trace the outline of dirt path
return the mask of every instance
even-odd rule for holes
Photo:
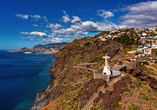
[[[96,71],[96,70],[88,68],[77,66],[73,66],[76,68],[84,69],[94,71],[92,72]]]
[[[135,53],[137,51],[135,50],[133,51],[128,51],[129,54]]]
[[[103,91],[101,90],[105,89],[103,85],[101,88],[96,94],[94,94],[87,104],[86,104],[82,110],[87,110],[89,107],[93,102],[96,97],[98,97],[100,91]],[[124,74],[112,80],[108,83],[108,85],[112,83],[114,83],[118,80],[122,78],[120,77],[126,76]]]
[[[157,71],[156,67],[157,67],[154,63],[155,66],[152,65],[154,64],[148,64],[150,65],[145,65],[146,67],[154,70],[155,71]]]

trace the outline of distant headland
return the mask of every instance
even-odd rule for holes
[[[34,53],[47,54],[54,55],[58,52],[60,52],[58,51],[66,45],[70,43],[64,42],[61,43],[53,43],[42,45],[43,44],[36,45],[32,48],[28,48],[24,47],[18,50],[8,50],[5,52],[16,53],[23,53],[27,54]]]

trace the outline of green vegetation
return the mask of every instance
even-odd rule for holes
[[[114,105],[116,109],[120,110],[122,108],[120,104],[117,102],[113,102],[113,106]]]
[[[130,109],[128,110],[140,110],[140,108],[136,105],[132,103],[131,104],[128,108]]]
[[[143,83],[142,82],[141,80],[137,78],[134,82],[135,83],[133,83],[135,87],[141,87],[139,86]]]
[[[128,97],[132,97],[133,96],[133,92],[131,91],[123,93]]]
[[[123,44],[126,45],[130,45],[134,44],[135,41],[133,37],[130,38],[130,37],[126,35],[123,35],[120,37],[112,39],[115,41],[119,41],[118,42]]]
[[[136,63],[139,64],[137,65],[142,66],[140,61]]]
[[[140,96],[145,100],[148,101],[149,99],[149,97],[145,94],[142,92],[140,92]]]
[[[97,108],[93,106],[89,109],[92,110],[97,110]]]
[[[95,58],[90,62],[97,62],[104,63],[105,61],[102,57],[105,55],[101,54],[97,57]]]
[[[138,52],[136,50],[135,55],[138,55]]]
[[[148,71],[143,71],[142,74],[144,75],[148,75]]]
[[[149,63],[147,62],[143,62],[143,67],[145,65],[149,65]]]

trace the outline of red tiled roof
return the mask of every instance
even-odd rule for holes
[[[153,43],[151,44],[153,45],[157,45],[157,42]]]
[[[117,71],[123,67],[125,66],[123,65],[119,65],[121,66],[118,66],[112,70],[114,70]]]
[[[138,58],[132,57],[130,58],[132,59],[136,59]]]

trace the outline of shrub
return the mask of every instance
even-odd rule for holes
[[[90,46],[90,42],[88,42],[83,46]]]
[[[138,55],[138,52],[135,52],[135,55]]]
[[[97,57],[95,58],[90,62],[99,62],[104,63],[106,61],[102,58],[103,56],[103,54],[101,54]]]
[[[92,110],[98,110],[93,106],[89,109]]]
[[[149,65],[149,63],[147,62],[143,62],[143,67],[145,65]]]
[[[138,62],[137,62],[139,66],[142,66],[140,61]]]
[[[117,102],[113,102],[113,106],[114,105],[116,109],[121,109],[121,105]]]
[[[140,108],[136,105],[132,103],[128,108],[130,109],[128,110],[140,110]]]
[[[90,80],[91,81],[95,80],[94,79],[93,76]]]
[[[149,100],[149,97],[143,93],[140,92],[140,96],[147,101]]]
[[[86,65],[86,68],[89,68],[89,65]]]
[[[148,72],[147,71],[143,71],[142,74],[144,75],[148,75]]]

